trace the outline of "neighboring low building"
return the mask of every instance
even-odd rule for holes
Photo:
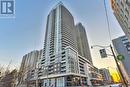
[[[85,58],[79,55],[78,54],[75,50],[70,47],[66,47],[65,50],[62,51],[61,54],[57,55],[54,55],[50,56],[52,62],[56,58],[61,57],[62,59],[61,58],[61,63],[49,64],[47,68],[47,66],[41,66],[41,68],[39,68],[39,74],[38,79],[42,80],[41,81],[40,85],[44,87],[44,86],[49,85],[48,82],[51,81],[50,85],[53,85],[57,87],[64,87],[62,86],[56,86],[56,82],[58,84],[65,84],[69,86],[81,86],[83,81],[84,86],[85,85],[91,85],[90,78],[89,78],[87,66],[92,66],[90,62]],[[42,79],[44,79],[45,78],[51,78],[51,80],[44,80],[44,83]],[[67,76],[65,77],[64,78],[66,80],[62,80],[63,78],[63,76]],[[58,80],[55,81],[56,75]],[[55,73],[59,73],[58,75]],[[62,78],[62,79],[60,79],[58,78]],[[45,62],[40,62],[43,63]],[[66,62],[67,60],[67,64]],[[47,75],[48,74],[50,75]]]
[[[18,82],[17,86],[20,87],[28,87],[29,85],[33,85],[31,87],[35,86],[33,87],[35,87],[36,77],[37,71],[36,73],[37,68],[37,64],[40,59],[41,59],[42,55],[42,50],[39,51],[35,50],[23,56],[22,62],[20,68],[18,78]]]
[[[100,74],[99,69],[94,66],[88,65],[87,66],[88,71],[87,69],[88,73],[89,71],[88,75],[89,73],[88,78],[89,80],[87,81],[90,81],[93,86],[96,86],[104,84],[103,83],[102,75]]]
[[[130,42],[129,42],[127,37],[126,36],[122,36],[118,38],[112,40],[115,50],[118,56],[118,54],[120,54],[124,56],[126,58],[124,60],[120,61],[120,67],[124,76],[125,79],[129,82],[130,82]]]
[[[104,85],[105,84],[110,84],[112,82],[111,75],[108,69],[104,68],[100,68],[102,69],[99,69],[100,74],[102,75]]]

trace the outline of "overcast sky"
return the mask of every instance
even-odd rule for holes
[[[72,14],[75,20],[75,24],[79,22],[80,22],[85,26],[90,46],[95,44],[102,45],[109,45],[110,43],[108,31],[107,27],[106,18],[103,2],[103,0],[16,0],[16,11],[15,18],[9,18],[11,19],[5,18],[6,19],[2,18],[0,20],[0,64],[6,66],[10,62],[8,61],[12,60],[12,67],[20,65],[22,58],[24,55],[33,50],[35,50],[43,48],[44,36],[46,25],[47,16],[51,9],[60,1],[62,1],[64,5]],[[110,25],[112,38],[115,38],[120,36],[124,34],[121,29],[112,12],[109,1],[106,0],[108,12],[109,19],[110,21]],[[100,57],[98,53],[98,48],[96,48],[91,50],[93,59],[95,65],[100,68],[101,67],[114,66],[114,64],[112,58],[102,59]]]

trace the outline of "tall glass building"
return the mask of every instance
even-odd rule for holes
[[[76,34],[77,38],[77,43],[78,51],[79,55],[80,55],[86,58],[91,62],[92,62],[91,56],[90,53],[89,46],[86,33],[85,28],[81,23],[77,23],[79,24],[76,24],[76,28],[77,36]]]
[[[46,30],[44,46],[43,53],[43,57],[39,65],[38,79],[40,79],[40,84],[38,84],[42,87],[50,86],[59,87],[77,86],[86,85],[91,85],[90,81],[89,80],[89,72],[87,68],[88,65],[92,65],[92,61],[91,57],[88,43],[85,29],[81,23],[80,23],[75,26],[74,21],[74,19],[71,13],[66,9],[62,3],[59,3],[56,7],[52,9],[47,18]]]

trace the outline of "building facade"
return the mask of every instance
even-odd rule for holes
[[[120,25],[127,37],[128,37],[128,38],[130,42],[130,0],[111,0],[111,5],[114,12],[114,14]]]
[[[96,86],[103,85],[103,80],[102,76],[99,71],[99,69],[94,66],[91,66],[93,65],[88,64],[87,68],[88,70],[88,74],[90,75],[88,75],[90,79],[90,81],[92,84],[92,86]]]
[[[99,70],[100,74],[102,75],[104,85],[105,84],[110,84],[112,81],[111,75],[108,69],[104,68],[100,69]]]
[[[91,85],[90,79],[89,79],[87,66],[88,64],[92,65],[92,61],[89,48],[87,39],[86,34],[85,28],[83,27],[81,23],[75,26],[74,21],[74,19],[71,13],[66,9],[62,3],[59,3],[56,7],[52,9],[47,18],[47,21],[45,39],[43,53],[43,58],[42,58],[40,63],[39,64],[39,71],[38,78],[40,81],[39,85],[42,87],[50,86],[55,87],[63,87],[76,86],[87,85]],[[79,38],[80,39],[82,40],[79,41]],[[81,47],[80,45],[81,43]]]
[[[89,46],[86,33],[85,28],[81,23],[77,23],[79,24],[76,24],[76,28],[77,36],[76,34],[77,38],[77,43],[78,51],[79,55],[80,55],[86,58],[91,62],[92,62],[92,59],[90,53]]]
[[[37,71],[36,73],[37,68],[37,64],[40,59],[41,59],[42,55],[42,50],[39,51],[35,50],[23,56],[22,61],[19,72],[18,76],[18,80],[17,87],[28,87],[30,85],[34,85],[30,87],[35,87],[36,82],[35,84],[36,80],[36,75]]]
[[[124,56],[125,57],[124,61],[123,59],[121,63],[120,61],[120,66],[122,70],[124,76],[127,80],[128,81],[130,82],[130,66],[129,68],[130,64],[129,65],[130,61],[130,42],[129,42],[127,37],[126,36],[122,36],[122,37],[117,38],[113,40],[112,41],[118,56],[118,54],[120,54]]]

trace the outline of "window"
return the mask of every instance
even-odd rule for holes
[[[64,55],[61,57],[64,58],[66,56]]]
[[[62,52],[62,54],[65,54],[65,52]]]
[[[54,71],[57,71],[57,69],[54,69]]]
[[[126,20],[128,20],[128,17],[125,15]]]
[[[122,1],[121,2],[122,7],[124,7],[124,5]]]
[[[129,15],[129,12],[127,8],[125,8],[126,13]]]

